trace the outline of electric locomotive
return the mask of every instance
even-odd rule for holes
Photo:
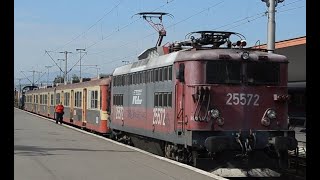
[[[150,144],[147,148],[154,148],[157,153],[166,157],[197,166],[198,162],[203,159],[211,159],[220,167],[253,167],[286,168],[288,164],[288,150],[294,150],[297,146],[294,131],[288,130],[287,116],[289,95],[287,90],[288,68],[288,61],[285,56],[271,53],[258,49],[250,48],[245,48],[246,44],[244,36],[238,33],[218,31],[197,31],[189,34],[187,40],[173,43],[168,46],[160,46],[148,49],[139,56],[137,62],[119,67],[114,70],[112,80],[110,126],[113,138],[135,145],[142,139],[147,139]],[[232,42],[231,38],[236,37],[238,40]]]

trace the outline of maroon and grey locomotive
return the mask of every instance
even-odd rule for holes
[[[242,35],[237,33],[216,31],[199,31],[189,34],[189,40],[173,43],[168,46],[159,46],[144,51],[137,62],[119,67],[114,70],[112,79],[110,127],[116,139],[135,144],[136,139],[147,138],[159,152],[169,158],[184,162],[196,164],[199,159],[208,158],[222,162],[252,162],[254,167],[274,166],[287,166],[287,150],[294,150],[297,146],[294,131],[289,131],[287,124],[288,100],[287,83],[288,61],[285,56],[266,52],[258,49],[250,48],[243,48],[246,44]],[[232,42],[230,37],[236,37],[240,40]],[[245,163],[247,168],[249,163]]]

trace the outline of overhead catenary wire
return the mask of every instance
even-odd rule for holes
[[[120,0],[118,4],[117,4],[112,8],[111,9],[111,10],[106,13],[92,25],[85,31],[81,33],[77,36],[62,46],[54,50],[54,51],[58,51],[57,50],[62,48],[73,42],[75,40],[84,35],[99,22],[103,19],[109,14],[115,10],[122,2],[124,0]]]
[[[254,18],[244,22],[244,23],[239,24],[230,28],[226,29],[226,31],[245,24],[250,23],[265,16],[265,11],[264,13],[260,13],[249,17],[254,17],[256,18]],[[119,60],[126,59],[126,58],[134,56],[135,55],[131,55],[127,56],[123,58],[116,59],[111,61],[105,62],[107,63],[103,63],[101,64],[106,64],[118,61]],[[304,7],[305,6],[301,6],[300,7],[290,8],[292,9],[287,9],[280,11],[275,12],[277,13],[281,13],[297,9]],[[148,34],[150,35],[143,37],[146,38],[150,36],[155,34],[157,33],[151,33],[153,34]],[[259,15],[261,16],[256,17],[254,16],[256,16]],[[128,42],[126,45],[129,44]],[[243,18],[246,19],[248,18]],[[112,59],[114,58],[109,58]],[[237,22],[239,22],[238,20]]]
[[[138,21],[140,19],[137,19],[127,24],[120,28],[118,28],[110,34],[108,36],[104,37],[103,36],[102,34],[102,40],[94,42],[94,43],[87,47],[85,48],[88,49],[102,41],[110,37],[116,33],[126,28],[132,24]],[[79,59],[67,72],[67,73],[71,72],[71,71],[80,61]],[[175,0],[170,0],[172,1],[167,1],[167,3],[153,10],[154,11],[162,7],[163,7],[168,4],[174,1]]]
[[[172,28],[178,24],[182,23],[182,22],[186,21],[191,18],[204,12],[211,8],[212,8],[222,3],[224,1],[219,1],[221,2],[212,5],[206,8],[191,15],[186,18],[181,20],[176,23],[170,25],[166,28],[168,29]],[[133,40],[135,41],[131,41],[122,45],[118,46],[118,48],[126,46],[126,45],[135,43],[138,40]],[[153,35],[157,34],[157,32],[153,32],[148,35],[141,38],[139,39],[145,39],[152,36]],[[88,53],[88,55],[91,55],[101,53],[106,51],[108,50],[106,50],[96,53]],[[170,2],[172,2],[171,0]]]
[[[246,20],[248,20],[244,23],[240,24],[242,25],[243,24],[250,23],[248,22],[247,21],[255,21],[257,19],[261,18],[262,13],[259,13],[259,14],[247,17],[243,18],[245,19],[238,20],[234,22],[223,26],[223,27],[231,25],[234,23],[236,23]],[[168,27],[169,28],[185,21],[191,18],[192,17],[189,17]],[[137,21],[139,20],[137,18],[136,20],[122,27],[121,30],[125,29],[127,27]],[[279,8],[293,4],[302,0],[298,0],[293,2],[284,5],[277,7]],[[120,29],[117,30],[119,31],[116,31],[111,34],[103,39],[104,40],[112,36],[114,33],[119,32]],[[143,37],[145,38],[149,37],[157,33],[153,33]],[[126,43],[126,44],[118,46],[118,47],[122,47],[126,45],[130,44],[132,43]],[[91,55],[100,53],[102,52],[97,52],[99,53],[88,53],[88,55]],[[230,29],[240,26],[240,25],[236,25],[236,26],[229,28]],[[208,8],[204,8],[206,9],[202,10],[203,12],[209,9],[210,7]],[[90,45],[90,47],[92,47],[98,43],[93,43],[95,44]],[[158,9],[166,5],[166,3],[158,8],[156,9]],[[252,17],[258,16],[256,15],[259,15],[259,17],[250,19]],[[199,12],[192,16],[194,16],[199,14],[202,12]],[[173,1],[175,0],[170,0],[172,1],[168,1],[167,4]],[[69,72],[73,69],[71,69],[67,72]],[[75,64],[76,65],[78,62]],[[103,52],[105,52],[104,50]]]
[[[262,15],[253,19],[249,20],[245,22],[234,26],[230,28],[226,29],[226,31],[232,29],[236,27],[238,27],[242,25],[246,24],[261,18],[267,15],[264,15],[266,14]],[[287,9],[280,11],[276,11],[276,13],[280,13],[289,11],[297,9],[304,7],[305,6],[299,6],[301,7],[290,8],[292,9]]]
[[[128,27],[139,20],[140,19],[142,18],[140,16],[139,18],[125,25],[120,28],[118,28],[105,37],[100,40],[93,43],[89,46],[88,45],[87,49],[92,47],[101,42],[111,37],[116,33],[119,32]],[[161,8],[174,1],[175,0],[170,0],[172,1],[167,1],[167,3],[151,11],[152,12],[153,12]],[[94,54],[97,54],[105,51],[101,51],[97,53]],[[155,34],[154,32],[153,34]]]

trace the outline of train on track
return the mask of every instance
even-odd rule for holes
[[[137,61],[115,68],[113,72],[109,77],[83,82],[56,86],[49,88],[33,88],[23,94],[24,100],[24,110],[54,119],[54,107],[61,101],[65,107],[63,122],[108,136],[113,139],[135,146],[144,143],[146,148],[150,148],[157,154],[182,162],[196,166],[201,160],[209,159],[219,167],[231,166],[235,167],[270,168],[286,168],[288,164],[288,150],[293,150],[297,148],[297,142],[294,131],[288,130],[288,102],[289,98],[287,86],[288,72],[288,61],[285,56],[266,52],[265,50],[253,48],[246,48],[245,38],[239,33],[219,31],[199,31],[188,34],[186,40],[174,42],[165,46],[157,46],[146,50],[140,54]]]

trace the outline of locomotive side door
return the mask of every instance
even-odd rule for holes
[[[83,102],[82,107],[82,122],[83,124],[86,123],[86,118],[87,104],[87,90],[85,87],[83,90],[83,99],[82,104]]]
[[[180,135],[185,131],[184,118],[185,103],[184,102],[184,91],[185,87],[184,74],[184,63],[180,63],[179,66],[178,70],[176,70],[176,79],[179,81],[176,81],[175,88],[175,114],[176,118],[175,125],[175,130],[178,135]]]

